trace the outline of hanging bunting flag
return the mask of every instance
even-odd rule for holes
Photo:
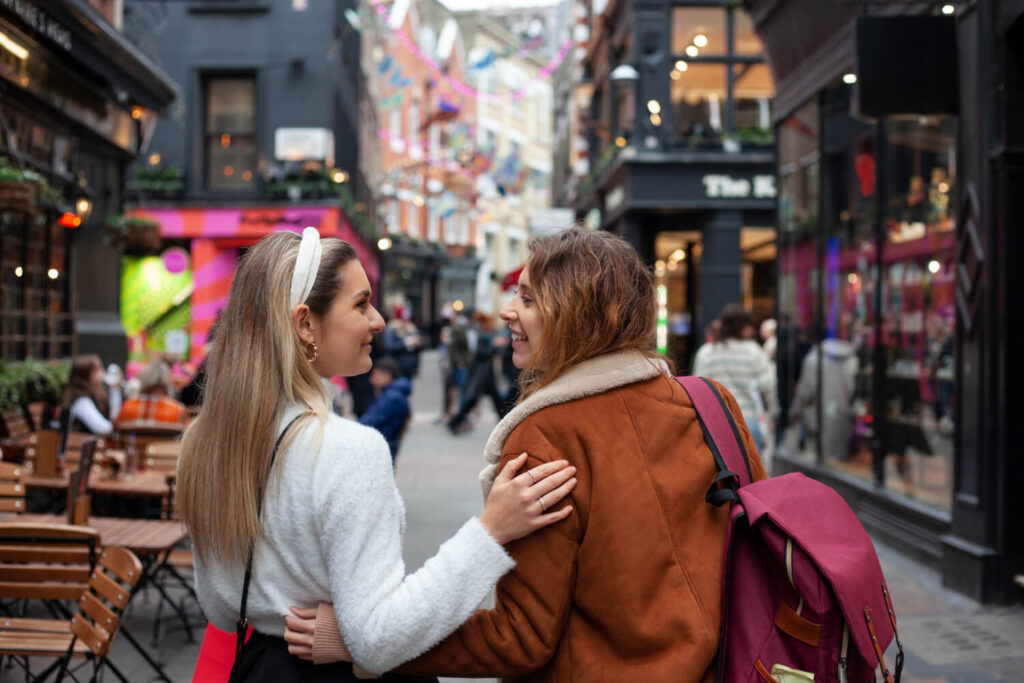
[[[390,69],[392,65],[392,57],[387,54],[378,66],[378,75],[385,75]]]
[[[497,58],[497,54],[492,49],[488,49],[482,58],[469,66],[470,70],[482,70],[494,64]]]
[[[435,212],[442,218],[448,218],[454,213],[457,207],[457,202],[455,197],[452,192],[446,190],[438,199],[435,208]]]

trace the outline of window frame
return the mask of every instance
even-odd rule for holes
[[[696,0],[671,2],[668,9],[670,30],[667,63],[671,74],[677,61],[683,61],[689,64],[703,64],[724,65],[726,78],[722,127],[717,140],[710,141],[717,145],[725,138],[738,139],[738,130],[736,124],[736,99],[735,94],[737,79],[735,68],[738,65],[766,64],[763,51],[758,55],[736,53],[736,11],[745,11],[742,6],[738,7],[730,0],[714,0],[702,2]],[[717,9],[725,14],[726,51],[704,56],[691,57],[683,53],[672,52],[672,40],[675,29],[675,13],[676,9]],[[675,102],[670,98],[673,116],[671,145],[676,146],[686,144],[684,139],[678,136],[677,130],[682,122],[674,121],[674,112]],[[774,133],[774,128],[770,123],[767,130]]]
[[[261,181],[258,169],[258,162],[261,148],[260,127],[260,99],[261,85],[258,71],[254,69],[210,69],[199,72],[199,86],[200,102],[198,123],[200,132],[199,139],[199,192],[205,196],[232,197],[258,195],[261,191]],[[211,186],[212,175],[211,162],[209,150],[211,141],[221,137],[226,131],[211,132],[209,121],[210,87],[212,82],[219,80],[243,80],[251,80],[253,89],[252,108],[252,128],[250,133],[229,132],[233,140],[242,140],[251,141],[253,151],[252,162],[253,182],[249,188],[216,188]]]

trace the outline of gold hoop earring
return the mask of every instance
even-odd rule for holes
[[[319,356],[317,347],[314,341],[310,340],[305,346],[306,354],[307,361],[311,363],[315,362]]]

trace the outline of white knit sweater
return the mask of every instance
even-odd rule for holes
[[[320,602],[333,602],[342,635],[355,661],[372,672],[384,672],[424,652],[455,630],[492,592],[498,579],[515,565],[513,560],[473,517],[417,571],[406,576],[401,544],[405,524],[403,504],[394,481],[392,463],[386,442],[377,431],[332,415],[325,426],[319,450],[315,448],[317,424],[308,425],[278,458],[264,504],[261,533],[255,555],[247,608],[249,623],[260,633],[281,636],[289,605],[314,607]],[[224,566],[211,556],[206,564],[196,557],[197,594],[209,620],[220,629],[233,632],[238,617],[244,566]],[[299,411],[295,408],[286,412],[279,429],[283,429]]]

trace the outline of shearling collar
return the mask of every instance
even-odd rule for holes
[[[548,385],[535,392],[509,412],[494,428],[485,448],[485,458],[488,463],[479,475],[485,500],[495,478],[505,442],[514,429],[532,413],[549,406],[572,401],[602,393],[615,388],[669,374],[668,364],[663,360],[650,358],[635,349],[602,355],[579,363]]]

